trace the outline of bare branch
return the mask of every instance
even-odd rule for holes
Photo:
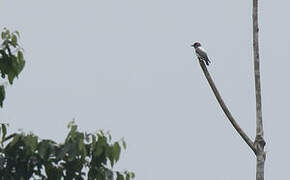
[[[262,113],[261,94],[260,76],[260,72],[259,53],[259,47],[258,30],[259,32],[258,23],[258,0],[253,0],[253,40],[254,60],[254,67],[255,79],[256,99],[256,115],[257,125],[256,134],[262,136],[263,136],[263,132]]]
[[[260,70],[259,49],[259,38],[258,34],[259,30],[258,25],[258,0],[253,0],[252,19],[253,17],[253,40],[254,62],[254,71],[255,81],[256,103],[256,136],[254,144],[256,151],[257,149],[256,157],[257,155],[256,176],[256,180],[264,180],[264,166],[266,157],[266,153],[264,151],[265,141],[263,137],[264,132],[263,132],[262,111],[261,95]]]
[[[218,91],[207,69],[203,61],[201,60],[199,60],[200,65],[207,80],[211,88],[212,89],[215,96],[221,107],[228,119],[236,130],[253,151],[256,155],[256,150],[253,142],[241,128],[231,114],[223,100]]]

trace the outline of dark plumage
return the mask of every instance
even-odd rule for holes
[[[200,43],[198,42],[196,42],[192,45],[191,46],[195,48],[195,52],[199,60],[201,60],[205,61],[206,65],[209,65],[210,61],[211,62],[208,57],[206,51],[202,48]]]

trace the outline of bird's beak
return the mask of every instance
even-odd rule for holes
[[[194,45],[191,45],[191,47],[194,47]]]

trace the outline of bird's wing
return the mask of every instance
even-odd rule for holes
[[[199,47],[195,49],[197,50],[196,51],[197,55],[203,59],[208,59],[207,53],[206,52],[203,48]]]

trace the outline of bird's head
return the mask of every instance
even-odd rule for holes
[[[195,42],[192,46],[191,44],[192,47],[197,48],[201,46],[202,45],[198,42]]]

